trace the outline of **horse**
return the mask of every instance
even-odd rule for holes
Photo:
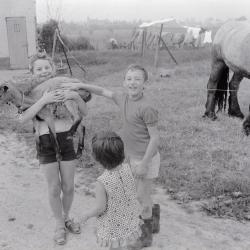
[[[244,117],[239,105],[237,95],[240,84],[243,78],[250,78],[250,57],[248,53],[250,52],[250,23],[246,21],[230,21],[225,23],[220,27],[215,35],[211,50],[212,60],[212,64],[211,71],[207,85],[207,100],[205,106],[205,111],[204,116],[214,120],[217,118],[215,111],[215,107],[218,106],[218,111],[226,110],[227,96],[227,91],[229,88],[228,111],[229,116],[236,117],[243,119]],[[244,132],[248,135],[250,131],[250,114],[243,124]],[[233,71],[233,76],[229,82],[229,70]]]
[[[18,109],[20,113],[24,111],[32,105],[41,98],[45,91],[50,91],[55,89],[59,89],[62,84],[68,83],[70,87],[73,83],[81,82],[77,79],[66,77],[53,77],[41,83],[39,81],[35,83],[38,86],[34,86],[34,81],[30,84],[15,84],[10,81],[0,84],[0,101],[2,104],[7,103],[11,103],[15,105]],[[38,112],[35,119],[33,119],[34,128],[34,132],[38,131],[36,130],[37,121],[41,120],[45,121],[48,126],[53,145],[55,149],[57,161],[60,163],[61,157],[60,150],[56,135],[55,127],[53,119],[54,119],[53,113],[60,104],[59,103],[55,103],[46,105],[43,109]],[[71,100],[66,100],[64,103],[65,106],[62,112],[69,112],[69,114],[73,120],[73,124],[69,131],[69,136],[73,136],[78,128],[80,127],[78,147],[77,150],[77,156],[80,157],[84,146],[85,127],[81,125],[82,117],[78,110],[78,106],[75,101]],[[81,90],[77,91],[83,100],[87,103],[91,98],[91,94],[87,91]],[[36,140],[38,144],[39,136],[36,132]]]

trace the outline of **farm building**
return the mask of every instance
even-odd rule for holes
[[[0,63],[1,66],[6,66],[12,69],[23,69],[28,67],[28,58],[36,52],[36,0],[0,0]]]

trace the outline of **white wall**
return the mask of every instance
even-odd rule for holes
[[[6,22],[5,18],[8,17],[22,17],[20,16],[26,17],[27,41],[28,39],[28,55],[30,56],[36,53],[36,1],[34,0],[0,0],[0,58],[3,57],[9,57],[8,45],[7,34]]]

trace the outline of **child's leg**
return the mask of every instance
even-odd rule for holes
[[[70,161],[63,161],[61,162],[60,171],[61,178],[62,192],[63,193],[62,198],[63,211],[65,219],[65,220],[69,219],[69,212],[73,201],[74,193],[74,177],[75,173],[76,161],[74,160]]]
[[[151,198],[152,186],[153,180],[151,179],[138,179],[137,182],[137,194],[139,201],[141,204],[143,208],[142,213],[141,215],[142,219],[148,219],[152,217],[152,196]]]
[[[152,245],[152,239],[153,241],[152,232],[153,228],[152,211],[152,202],[151,195],[152,183],[152,179],[141,179],[137,180],[137,193],[138,199],[142,206],[142,211],[141,216],[143,223],[140,227],[141,227],[142,234],[141,235],[139,239],[138,243],[140,247],[148,247]]]
[[[57,228],[64,227],[64,220],[62,212],[62,205],[60,196],[61,192],[61,184],[59,176],[59,166],[57,162],[52,162],[54,163],[42,164],[41,165],[43,170],[45,174],[45,175],[48,185],[49,202],[54,216],[56,221],[56,226]]]
[[[78,234],[81,232],[80,224],[79,223],[75,223],[72,219],[69,218],[69,213],[71,206],[73,202],[74,192],[74,177],[76,164],[76,160],[72,160],[68,161],[62,161],[60,170],[62,187],[62,194],[63,192],[62,199],[63,211],[64,215],[65,225],[66,227],[71,233]]]

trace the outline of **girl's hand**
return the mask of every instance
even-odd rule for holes
[[[61,102],[63,101],[63,96],[60,92],[59,94],[58,91],[54,90],[52,91],[45,91],[43,95],[40,100],[41,101],[42,101],[44,105],[52,103]]]

